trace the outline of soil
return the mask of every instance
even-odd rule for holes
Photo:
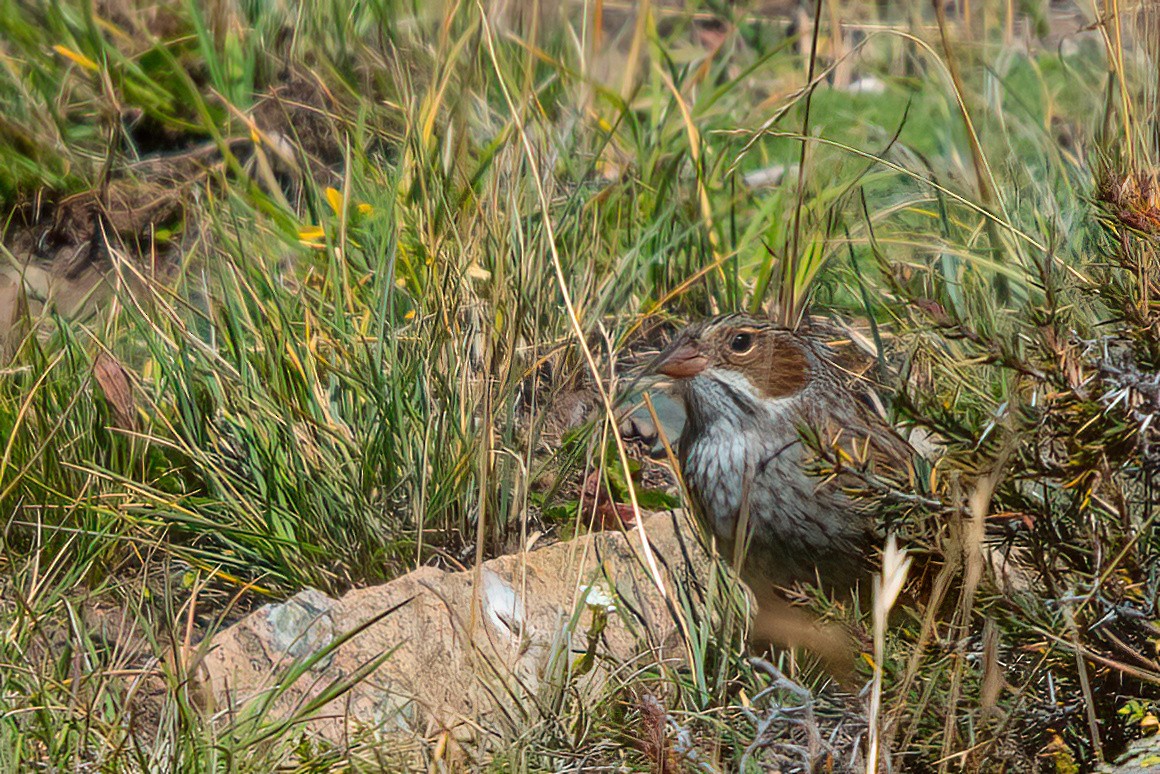
[[[142,280],[169,280],[202,234],[191,214],[193,200],[230,170],[220,147],[197,134],[166,137],[164,149],[146,158],[115,163],[94,171],[96,182],[90,188],[72,193],[45,191],[13,206],[1,239],[11,258],[0,265],[0,363],[7,360],[28,330],[28,324],[51,311],[70,317],[85,317],[99,312],[110,300],[114,284],[125,283],[132,294],[145,299]],[[340,182],[343,150],[333,97],[315,80],[289,72],[256,103],[250,116],[261,142],[267,142],[281,195],[297,199],[304,171],[323,187]],[[239,122],[235,136],[226,140],[225,149],[245,167],[255,154],[251,131]],[[132,262],[129,271],[114,272],[118,259]],[[164,25],[165,13],[157,9],[154,22]],[[125,116],[127,126],[133,125],[133,116]],[[151,136],[144,145],[154,144],[157,138]]]

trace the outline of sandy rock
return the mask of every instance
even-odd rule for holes
[[[675,620],[646,570],[638,533],[593,534],[520,555],[505,556],[485,563],[477,572],[448,573],[426,566],[382,586],[354,590],[336,600],[310,589],[281,604],[266,605],[212,639],[204,661],[222,718],[237,718],[248,701],[273,698],[272,717],[290,717],[337,682],[368,672],[349,692],[313,712],[306,728],[336,742],[362,730],[377,733],[405,732],[412,738],[433,738],[445,732],[459,739],[478,737],[482,731],[506,734],[537,720],[538,707],[549,707],[570,679],[584,695],[597,696],[608,665],[622,664],[644,653],[654,658],[680,644]],[[649,515],[643,521],[669,595],[697,588],[707,576],[708,564],[685,515],[677,512]],[[591,624],[604,614],[607,620],[591,670],[578,675],[574,670],[588,647]],[[295,659],[301,674],[290,684]]]
[[[775,164],[748,172],[743,175],[743,182],[748,189],[774,188],[780,186],[788,177],[795,179],[799,172],[799,164]]]
[[[1102,774],[1154,774],[1160,770],[1160,736],[1153,735],[1136,740],[1129,744],[1128,750],[1118,758],[1114,764],[1106,763],[1101,765],[1098,770]]]

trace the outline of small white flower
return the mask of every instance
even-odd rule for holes
[[[616,599],[614,591],[610,589],[605,581],[601,580],[589,585],[580,587],[580,592],[584,596],[585,604],[595,612],[601,610],[606,613],[610,613],[616,610]]]

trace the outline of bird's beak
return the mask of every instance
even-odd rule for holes
[[[656,372],[675,379],[683,379],[695,377],[708,367],[709,359],[703,355],[695,343],[689,342],[675,344],[659,356],[652,368]]]

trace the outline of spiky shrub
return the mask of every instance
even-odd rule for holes
[[[931,572],[927,613],[897,632],[898,664],[890,723],[898,761],[930,760],[967,747],[972,768],[1039,765],[1063,770],[1117,753],[1141,731],[1160,692],[1160,664],[1155,660],[1157,559],[1160,543],[1154,511],[1157,326],[1154,309],[1157,245],[1154,145],[1145,132],[1107,135],[1082,172],[1083,199],[1056,203],[1055,228],[1043,228],[1044,245],[1030,251],[1024,238],[1010,254],[1018,263],[1003,281],[1002,295],[995,295],[995,273],[961,274],[953,281],[933,262],[922,280],[884,264],[884,279],[910,311],[905,319],[906,381],[895,402],[901,415],[932,432],[945,444],[927,482],[941,503],[912,509],[915,533],[940,559]],[[1111,107],[1110,123],[1134,114],[1125,101]],[[1156,92],[1150,88],[1132,95],[1149,106]]]

